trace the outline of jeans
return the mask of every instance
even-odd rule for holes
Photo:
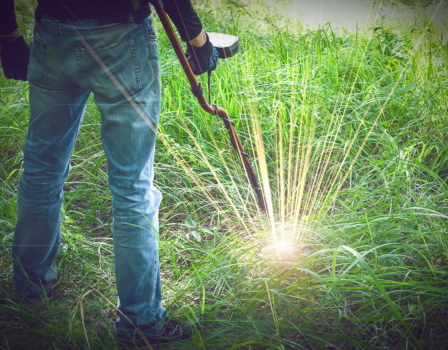
[[[81,125],[89,96],[92,92],[101,115],[101,139],[106,156],[109,185],[112,195],[113,217],[113,237],[118,306],[121,313],[116,325],[117,329],[136,326],[156,331],[165,320],[166,312],[161,305],[161,288],[159,264],[158,209],[163,195],[153,186],[153,165],[157,131],[160,115],[161,92],[156,37],[151,16],[136,24],[130,15],[129,23],[98,25],[96,20],[84,20],[65,24],[45,15],[34,29],[34,34],[30,44],[31,54],[28,70],[30,108],[30,120],[25,144],[23,169],[20,176],[18,191],[18,217],[12,249],[15,288],[18,293],[33,298],[42,298],[51,288],[57,277],[57,270],[54,260],[59,250],[61,241],[60,224],[60,213],[63,200],[63,185],[71,169],[70,160]]]

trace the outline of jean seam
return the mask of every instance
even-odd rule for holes
[[[158,64],[159,58],[158,60],[157,47],[155,51],[156,55],[152,57],[152,52],[154,51],[151,47],[151,44],[156,44],[157,46],[157,36],[155,32],[154,28],[152,24],[152,19],[148,24],[141,22],[139,25],[143,33],[143,34],[145,41],[147,52],[146,59],[152,62],[148,62],[148,64]],[[157,88],[154,83],[153,86],[152,92],[153,94],[157,94]],[[154,75],[154,79],[158,78],[158,76]],[[153,67],[150,68],[154,71]],[[151,33],[149,32],[153,33],[155,34],[149,34]]]
[[[55,37],[56,35],[56,39],[58,51],[59,56],[62,66],[64,66],[64,61],[60,47],[60,37],[58,32],[56,32]],[[65,80],[67,81],[67,78],[65,74],[65,69],[62,69],[62,74]]]
[[[157,43],[157,36],[151,21],[147,26],[143,23],[139,24],[144,36],[146,45],[148,50],[148,55],[150,52],[150,43]],[[156,51],[156,56],[154,57],[149,57],[149,54],[147,59],[151,59],[158,60],[158,56]],[[152,29],[151,31],[148,29]]]
[[[41,40],[35,35],[34,34],[33,38],[38,48],[38,55],[37,57],[42,64],[44,70],[42,73],[41,79],[29,79],[30,82],[37,84],[41,83],[46,84],[48,84],[48,75],[51,70],[46,64],[45,59],[45,43]],[[33,59],[36,60],[36,58]],[[29,78],[29,73],[28,76]]]

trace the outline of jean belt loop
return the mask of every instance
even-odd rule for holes
[[[60,22],[58,19],[54,19],[54,26],[53,33],[54,35],[58,35],[59,26]]]
[[[128,19],[129,23],[135,23],[136,22],[132,14],[129,14]]]

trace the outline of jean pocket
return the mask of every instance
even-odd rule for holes
[[[148,58],[154,60],[158,60],[158,51],[157,36],[154,27],[152,23],[152,20],[150,20],[145,27],[145,37],[148,50]]]
[[[28,67],[28,79],[31,83],[40,84],[47,84],[47,77],[50,70],[47,66],[45,60],[45,43],[34,35],[30,42],[30,59]]]
[[[149,35],[146,37],[146,41],[148,49],[148,57],[149,59],[158,60],[158,48],[157,39],[156,35]]]
[[[81,47],[75,47],[76,52],[78,67],[87,79],[90,88],[92,92],[111,102],[116,102],[127,98],[139,92],[142,88],[139,65],[137,57],[136,48],[133,36],[128,36],[113,44],[96,49]]]

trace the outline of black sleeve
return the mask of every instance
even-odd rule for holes
[[[0,0],[0,35],[6,35],[11,33],[15,31],[18,27],[15,15],[14,0]]]
[[[176,27],[181,39],[185,42],[189,41],[193,39],[199,35],[202,29],[202,25],[198,16],[196,12],[192,6],[190,0],[163,0],[163,7],[165,11],[168,15]],[[159,0],[153,0],[151,2],[156,2]]]

